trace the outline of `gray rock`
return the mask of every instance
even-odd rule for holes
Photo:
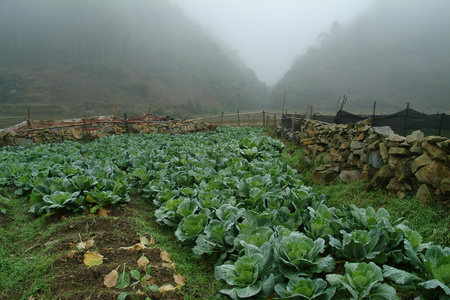
[[[387,165],[383,165],[377,172],[370,182],[366,185],[366,190],[370,190],[376,187],[385,188],[393,177],[395,176],[394,171]]]
[[[432,161],[431,157],[426,153],[423,154],[412,161],[410,165],[411,172],[414,173],[420,168],[424,166],[429,165]]]
[[[373,134],[368,135],[370,136],[365,139],[367,140],[365,140],[368,145],[369,143],[369,145],[374,143],[380,140],[379,136],[375,134],[371,133]]]
[[[438,136],[429,136],[424,139],[427,141],[433,143],[437,143],[447,140],[447,138],[446,137]]]
[[[395,169],[397,165],[403,158],[399,156],[394,155],[390,155],[388,160],[388,164],[392,170],[396,170]]]
[[[389,155],[394,155],[409,156],[410,154],[410,150],[408,148],[398,147],[393,147],[389,149]]]
[[[26,147],[34,144],[34,141],[32,139],[22,138],[18,138],[17,141],[20,146],[22,146]]]
[[[430,205],[434,204],[434,192],[435,192],[433,188],[426,184],[422,184],[419,188],[417,192],[415,197],[419,199],[422,203],[426,205]]]
[[[375,133],[379,135],[384,137],[388,137],[390,134],[394,134],[394,131],[388,126],[382,126],[378,127],[372,127],[369,131],[369,133]]]
[[[384,163],[384,161],[382,157],[381,156],[379,151],[369,151],[368,156],[368,164],[373,167],[379,169]]]
[[[395,177],[393,178],[392,178],[386,188],[389,191],[393,193],[396,193],[405,191],[404,185]]]
[[[408,144],[412,144],[418,141],[423,138],[424,138],[424,134],[419,130],[415,131],[414,130],[411,134],[406,137],[406,141]]]
[[[445,177],[446,178],[450,177],[450,169],[445,163],[434,161],[428,165],[423,167],[415,173],[415,177],[419,180],[419,182],[428,184],[436,188],[440,188],[441,183]]]
[[[355,169],[351,170],[344,170],[340,172],[339,177],[341,181],[347,182],[358,181],[361,175],[362,171],[359,169]]]
[[[380,143],[379,146],[380,150],[380,154],[384,161],[385,162],[387,162],[389,157],[388,150],[387,146],[383,143]]]
[[[388,140],[392,142],[401,143],[405,141],[406,139],[406,138],[397,134],[393,133],[391,134],[387,137]]]
[[[448,153],[450,153],[450,140],[446,139],[448,140],[446,140],[442,142],[437,143],[438,148],[439,147]]]
[[[399,182],[403,182],[403,181],[408,179],[414,174],[411,172],[410,163],[410,159],[408,158],[406,158],[402,160],[396,165],[395,171],[395,175]]]
[[[330,170],[326,169],[328,170],[318,171],[314,171],[312,174],[311,179],[313,183],[320,184],[327,184],[336,179],[337,177],[337,172]]]
[[[428,141],[424,141],[424,142],[422,145],[423,149],[434,159],[442,161],[445,161],[446,159],[447,155],[446,151],[445,151],[439,147],[433,144]]]
[[[415,154],[419,154],[419,155],[424,153],[424,151],[421,145],[423,143],[417,142],[410,148],[410,152]]]
[[[449,179],[448,177],[443,179],[440,185],[440,189],[442,193],[446,196],[449,196],[450,194],[450,177]]]

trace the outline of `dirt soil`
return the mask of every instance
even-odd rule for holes
[[[162,250],[155,245],[152,236],[141,237],[133,228],[130,211],[126,206],[107,211],[107,216],[86,214],[70,219],[64,216],[55,216],[50,223],[65,221],[55,235],[51,236],[41,247],[52,246],[52,251],[60,254],[52,265],[52,273],[57,274],[51,281],[50,291],[53,299],[115,299],[123,292],[129,292],[127,299],[144,299],[148,297],[152,299],[184,299],[179,290],[183,288],[185,278],[180,274],[176,274],[174,263],[170,259],[170,254]],[[115,286],[109,287],[105,286],[105,276],[116,270],[120,275],[125,269],[129,275],[131,270],[138,270],[141,277],[146,278],[146,285],[131,277],[130,286],[120,289]],[[103,256],[101,264],[89,267],[85,263],[85,259],[90,252],[98,253]],[[138,260],[144,257],[149,261],[145,266],[138,266]],[[149,289],[149,285],[156,285],[161,289],[166,289],[170,291],[161,290],[154,292]]]

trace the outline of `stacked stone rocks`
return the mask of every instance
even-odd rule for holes
[[[372,119],[367,119],[355,124],[344,125],[330,124],[308,120],[303,124],[300,132],[296,132],[295,136],[303,145],[307,156],[321,165],[313,172],[312,180],[317,183],[328,183],[338,180],[346,181],[365,180],[367,190],[375,188],[384,188],[400,197],[404,197],[408,191],[413,192],[423,203],[436,205],[450,208],[450,142],[448,138],[439,136],[431,136],[425,137],[421,131],[416,131],[406,137],[395,134],[390,127],[372,127]]]
[[[0,131],[0,147],[9,146],[27,146],[31,144],[35,144],[60,142],[69,140],[80,141],[91,141],[96,139],[113,135],[120,135],[128,133],[163,133],[178,134],[191,133],[215,130],[215,126],[209,125],[198,122],[175,119],[169,121],[152,123],[148,124],[143,123],[139,124],[129,124],[126,126],[123,124],[112,126],[105,126],[99,130],[85,131],[81,128],[70,128],[57,130],[53,129],[48,129],[19,132],[10,131],[12,132]]]

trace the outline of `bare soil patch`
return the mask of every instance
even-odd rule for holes
[[[129,292],[127,299],[144,299],[148,296],[152,299],[183,299],[180,290],[183,284],[176,283],[174,275],[177,274],[174,263],[172,263],[166,253],[155,245],[151,236],[142,237],[133,229],[130,208],[124,207],[111,210],[106,217],[90,214],[85,214],[66,220],[65,216],[56,216],[48,222],[53,223],[64,222],[56,233],[41,244],[41,247],[52,246],[51,251],[59,253],[51,267],[51,273],[56,274],[51,280],[50,293],[52,297],[60,299],[116,299],[123,292]],[[143,278],[149,274],[148,281],[160,287],[172,285],[175,289],[165,292],[145,290],[145,286],[140,283],[121,289],[114,287],[107,287],[104,282],[106,276],[114,270],[122,273],[125,269],[128,274],[130,270],[137,270]],[[102,264],[88,267],[84,261],[87,252],[95,252],[103,255]],[[137,262],[143,255],[149,263],[145,266],[139,266]],[[88,243],[86,248],[80,247],[80,243]],[[151,243],[142,245],[142,238]],[[137,281],[131,277],[131,284]]]

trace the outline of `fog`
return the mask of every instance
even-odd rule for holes
[[[234,48],[249,67],[255,71],[259,79],[273,86],[291,66],[294,59],[303,53],[310,47],[315,44],[318,36],[323,32],[328,31],[335,20],[344,26],[350,23],[364,11],[374,0],[276,0],[176,0],[179,6],[193,19],[213,33],[225,43]]]

